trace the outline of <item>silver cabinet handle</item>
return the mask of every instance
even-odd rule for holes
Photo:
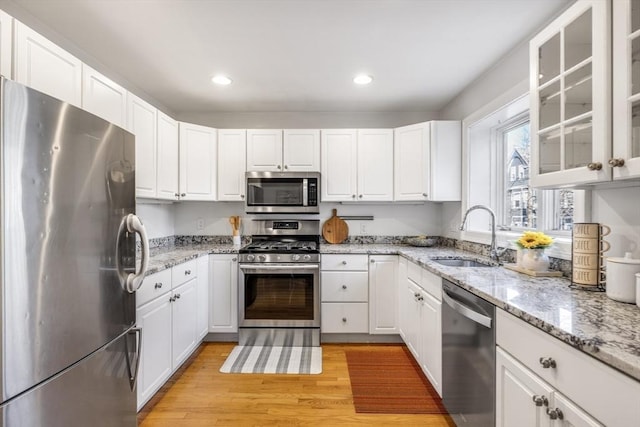
[[[185,275],[190,275],[191,274],[191,270],[185,270]]]
[[[420,296],[417,297],[418,302],[419,301],[423,301],[424,299],[424,297],[420,295]]]
[[[374,264],[372,263],[375,263],[375,259],[371,259],[370,262],[370,263]]]
[[[428,196],[427,193],[422,193],[423,198],[424,197],[427,197]]]
[[[346,290],[347,288],[347,286],[343,284],[342,287],[343,290]]]
[[[363,195],[361,194],[360,193],[359,198],[363,198]]]
[[[351,197],[354,198],[357,196],[354,194],[353,193]]]
[[[600,162],[592,162],[587,164],[587,168],[592,171],[598,171],[602,169],[602,163]]]
[[[240,198],[244,199],[245,195],[243,193],[242,195],[241,193]]]
[[[540,407],[544,405],[544,406],[548,406],[548,399],[544,396],[533,395],[532,399],[535,404],[535,406]]]
[[[170,297],[169,300],[169,302],[174,302],[175,300],[175,298],[174,297]]]
[[[346,259],[345,261],[344,259],[342,262],[342,265],[346,265],[347,263]]]
[[[611,167],[620,167],[624,166],[625,162],[625,160],[621,158],[613,158],[608,161],[608,162]]]
[[[550,419],[553,420],[560,419],[558,420],[563,420],[564,416],[562,412],[559,408],[551,409],[547,408],[546,412]]]
[[[280,169],[278,170],[282,169],[281,165],[277,165],[277,169]]]
[[[159,289],[162,288],[163,284],[162,282],[157,282],[159,283],[155,283],[154,287],[155,289]]]
[[[285,170],[289,168],[288,167],[287,165],[284,165],[284,168]]]
[[[180,299],[181,295],[182,294],[176,294],[175,297],[175,299]]]
[[[346,323],[347,322],[347,318],[345,317],[343,317],[342,320],[343,323]]]
[[[174,193],[174,195],[177,199],[180,195],[179,193]]]
[[[186,193],[181,193],[181,197],[185,197],[186,195]]]
[[[234,257],[233,259],[232,257],[232,262],[236,262],[237,260],[238,259]]]
[[[556,368],[557,366],[556,362],[553,358],[549,357],[540,357],[539,362],[542,366],[545,369],[552,368]]]

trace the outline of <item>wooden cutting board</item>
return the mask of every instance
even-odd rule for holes
[[[333,209],[331,218],[324,222],[322,229],[322,234],[325,240],[329,243],[334,244],[338,244],[343,242],[348,236],[348,227],[345,221],[337,216],[337,209]]]

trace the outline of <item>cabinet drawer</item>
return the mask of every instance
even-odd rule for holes
[[[436,300],[441,301],[442,297],[442,278],[439,276],[425,269],[422,269],[422,279],[420,283],[419,283],[423,290],[424,290],[436,299]]]
[[[579,351],[502,310],[497,310],[496,343],[536,374],[605,425],[634,425],[640,417],[640,383],[597,360]],[[543,368],[539,358],[551,358],[555,361],[556,367]]]
[[[143,282],[140,288],[136,293],[136,307],[140,307],[147,302],[171,290],[171,280],[172,276],[171,269],[167,269],[148,276],[144,278]]]
[[[368,271],[368,255],[364,254],[360,255],[342,254],[323,254],[321,262],[321,270],[351,270]]]
[[[321,324],[321,333],[368,333],[368,303],[322,303]]]
[[[417,264],[409,260],[408,265],[408,271],[407,269],[408,278],[412,280],[414,282],[418,284],[422,284],[422,272],[423,268]]]
[[[172,288],[175,288],[197,276],[197,260],[194,259],[184,263],[175,266],[171,269],[172,279]]]
[[[323,271],[321,274],[321,297],[323,302],[368,302],[368,273],[359,271]]]

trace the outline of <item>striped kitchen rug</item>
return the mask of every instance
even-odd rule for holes
[[[221,373],[249,373],[272,374],[320,374],[322,371],[322,347],[294,347],[272,346],[235,346],[220,369]]]

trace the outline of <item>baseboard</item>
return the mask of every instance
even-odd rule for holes
[[[322,333],[321,336],[321,344],[328,343],[403,343],[402,338],[397,334],[386,334],[382,335],[360,334]]]
[[[238,342],[238,333],[209,333],[204,337],[203,342]]]

